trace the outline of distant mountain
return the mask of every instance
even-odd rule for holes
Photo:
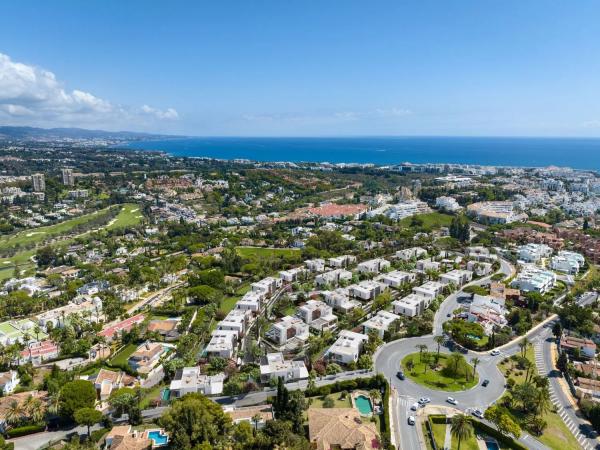
[[[42,140],[65,139],[101,139],[127,141],[178,138],[182,136],[165,135],[146,133],[122,131],[114,132],[99,130],[91,130],[76,128],[54,128],[48,129],[32,127],[16,126],[0,126],[0,140]]]

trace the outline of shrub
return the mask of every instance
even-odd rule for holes
[[[6,432],[6,435],[9,439],[45,431],[45,425],[27,425],[23,426],[10,429]]]
[[[97,430],[92,431],[90,437],[91,441],[95,443],[100,442],[100,441],[109,430],[106,428],[102,428]]]

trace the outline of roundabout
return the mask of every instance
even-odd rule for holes
[[[424,353],[412,353],[403,358],[401,365],[404,375],[416,383],[424,386],[449,392],[453,392],[470,389],[478,383],[479,378],[474,367],[468,363],[462,354],[455,353],[450,355],[440,353],[439,359],[437,353],[427,351]]]

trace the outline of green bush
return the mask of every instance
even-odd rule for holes
[[[96,443],[100,441],[109,430],[106,428],[102,428],[97,430],[92,431],[90,437],[92,442]]]
[[[482,422],[474,420],[473,425],[475,429],[495,438],[502,444],[511,449],[516,450],[527,450],[527,447],[521,444],[517,441],[501,433],[497,430]]]
[[[45,431],[46,427],[44,423],[44,425],[27,425],[10,429],[6,433],[6,435],[9,439]]]

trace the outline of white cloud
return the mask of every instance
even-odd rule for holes
[[[263,114],[248,114],[243,116],[244,121],[257,122],[314,123],[335,123],[379,119],[394,119],[404,117],[413,114],[411,110],[400,108],[392,108],[388,109],[380,108],[362,111],[340,111],[328,112],[306,113],[285,113]]]
[[[142,127],[161,120],[176,120],[180,117],[174,108],[163,110],[146,105],[139,108],[119,105],[98,97],[91,93],[76,89],[69,91],[57,79],[54,73],[34,66],[13,61],[8,55],[0,53],[0,120],[16,125],[63,126],[99,126],[111,128]]]

